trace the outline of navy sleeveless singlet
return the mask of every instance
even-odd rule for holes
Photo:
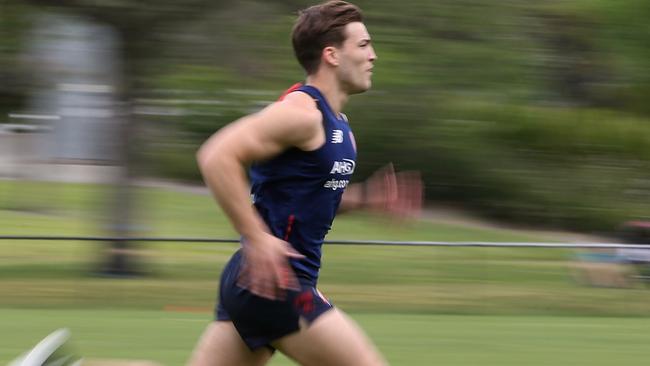
[[[322,123],[325,133],[325,143],[316,150],[308,151],[292,148],[267,161],[256,163],[250,168],[251,189],[253,204],[273,234],[289,243],[306,258],[298,260],[292,259],[291,264],[301,283],[315,286],[318,276],[321,258],[321,249],[325,236],[330,229],[344,191],[348,184],[355,169],[356,159],[356,146],[349,124],[343,115],[337,116],[319,90],[312,86],[302,85],[294,90],[310,95],[315,101],[322,114]]]

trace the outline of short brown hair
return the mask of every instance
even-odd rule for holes
[[[322,50],[326,47],[331,46],[340,46],[345,39],[344,29],[346,25],[350,23],[363,21],[361,10],[356,5],[343,1],[328,1],[321,4],[312,6],[299,12],[299,16],[293,28],[292,35],[292,42],[295,54],[299,62],[308,74],[313,74],[319,67]]]

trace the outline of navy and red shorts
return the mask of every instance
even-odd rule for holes
[[[241,268],[242,256],[241,249],[233,255],[224,269],[220,280],[219,299],[216,314],[216,321],[231,321],[248,347],[253,350],[263,347],[270,347],[271,342],[299,330],[301,319],[309,324],[321,315],[333,307],[312,284],[301,280],[301,291],[287,291],[285,299],[281,300],[270,300],[253,294],[246,289],[237,285],[238,276]]]

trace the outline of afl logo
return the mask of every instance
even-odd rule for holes
[[[330,172],[330,174],[335,174],[350,175],[354,173],[355,165],[355,161],[350,159],[344,159],[341,161],[335,161],[332,168]]]

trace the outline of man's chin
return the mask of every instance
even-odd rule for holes
[[[359,94],[364,92],[370,89],[372,84],[371,80],[367,80],[364,82],[355,83],[351,82],[344,82],[343,84],[343,88],[348,95]]]
[[[371,87],[371,83],[366,84],[368,85],[358,86],[357,86],[350,91],[349,94],[358,94],[363,93],[370,89]]]

